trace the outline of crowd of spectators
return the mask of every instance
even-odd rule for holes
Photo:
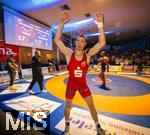
[[[145,66],[150,66],[150,49],[130,49],[128,50],[123,51],[125,52],[120,53],[118,52],[113,54],[111,58],[110,59],[110,65],[123,65],[121,66],[128,65],[133,65],[137,66],[137,65],[141,64]]]

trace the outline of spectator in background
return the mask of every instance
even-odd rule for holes
[[[52,61],[55,67],[55,69],[59,71],[59,63],[57,59],[55,58],[54,57]]]
[[[112,56],[110,63],[110,65],[115,65],[116,64],[115,60],[115,56]]]
[[[48,69],[50,73],[52,68],[53,72],[57,71],[56,70],[55,66],[53,62],[54,60],[49,58],[48,61]]]
[[[48,59],[48,65],[51,66],[53,65],[53,61],[50,59]]]
[[[10,89],[12,90],[16,90],[17,88],[14,84],[15,77],[16,75],[16,71],[19,70],[19,66],[16,64],[16,60],[15,59],[16,53],[12,53],[8,59],[7,58],[7,63],[8,71],[10,78]]]
[[[141,75],[143,71],[143,63],[141,62],[139,62],[137,68],[136,69],[136,73],[139,75]]]

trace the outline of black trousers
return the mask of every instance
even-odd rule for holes
[[[8,71],[10,78],[10,85],[11,87],[14,83],[15,77],[16,76],[16,72],[14,71]]]
[[[33,86],[34,86],[37,81],[40,87],[40,90],[43,90],[43,75],[41,74],[33,73],[33,75],[32,82],[30,84],[28,89],[31,90]]]

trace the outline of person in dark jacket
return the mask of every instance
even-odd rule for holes
[[[43,88],[43,79],[42,68],[42,64],[40,59],[41,55],[40,51],[37,50],[35,53],[35,56],[32,57],[32,82],[31,82],[29,87],[28,90],[29,94],[34,94],[33,90],[32,92],[32,87],[34,86],[37,81],[40,87],[41,92],[46,92]]]

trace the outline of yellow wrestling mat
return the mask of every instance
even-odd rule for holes
[[[92,94],[94,102],[97,111],[98,110],[104,112],[108,112],[120,114],[141,115],[150,115],[150,94],[143,95],[137,96],[112,96],[100,95]],[[64,74],[66,75],[60,75],[48,80],[46,83],[46,88],[51,94],[60,99],[65,100],[66,84],[64,83],[64,79],[68,78],[68,74]],[[125,77],[142,81],[148,84],[150,84],[150,78],[141,77],[139,76],[125,75],[109,73],[108,75],[113,75],[123,77]],[[86,107],[87,109],[87,106],[83,98],[82,98],[78,92],[77,92],[73,101],[73,104],[83,107]],[[92,74],[94,74],[93,72]],[[97,74],[96,72],[95,74]]]

